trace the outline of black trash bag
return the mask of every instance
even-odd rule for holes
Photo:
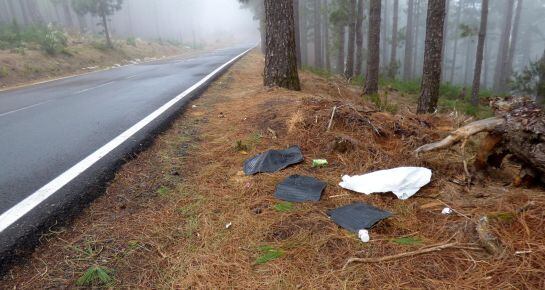
[[[359,202],[358,202],[328,211],[327,213],[335,223],[344,228],[355,233],[362,229],[369,229],[375,225],[379,221],[389,217],[392,215],[390,212],[382,210],[371,205]]]
[[[303,161],[303,156],[301,150],[299,146],[293,146],[284,150],[271,150],[264,152],[244,161],[243,170],[246,175],[251,175],[262,172],[268,172],[270,173],[278,171],[287,167],[290,165],[299,163]]]
[[[326,183],[309,176],[292,175],[287,178],[277,185],[275,193],[275,197],[282,200],[293,202],[315,201],[319,201],[321,197],[322,191],[326,188]]]

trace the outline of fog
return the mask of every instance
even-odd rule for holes
[[[121,9],[109,17],[110,28],[114,37],[124,38],[129,37],[136,37],[144,39],[182,42],[196,45],[219,42],[255,42],[259,39],[258,26],[250,11],[242,8],[237,0],[124,0]],[[4,23],[12,22],[15,18],[19,24],[24,25],[35,23],[53,23],[75,32],[101,33],[102,28],[96,24],[101,20],[89,15],[82,16],[75,13],[70,0],[0,0],[0,21]]]

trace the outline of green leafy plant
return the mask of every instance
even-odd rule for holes
[[[276,204],[274,207],[275,210],[281,212],[288,212],[292,210],[293,208],[293,203],[289,202],[283,202]]]
[[[271,246],[262,246],[257,249],[261,252],[261,255],[256,259],[255,264],[261,265],[267,263],[271,261],[279,258],[283,256],[283,251],[279,249],[275,248]]]
[[[110,269],[95,265],[85,271],[81,277],[77,279],[76,284],[78,286],[106,285],[107,285],[113,282],[113,278],[111,276],[113,272]]]
[[[392,242],[397,244],[400,245],[421,245],[423,242],[421,238],[417,237],[400,237],[402,238],[397,238],[392,240]]]

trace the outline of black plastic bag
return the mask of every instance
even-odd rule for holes
[[[292,175],[287,178],[277,185],[275,193],[275,197],[282,200],[293,202],[315,201],[319,201],[321,197],[322,193],[326,186],[326,183],[309,176]]]
[[[299,163],[303,161],[303,156],[299,146],[293,146],[289,148],[284,150],[271,150],[264,152],[244,161],[243,170],[246,175],[252,175],[257,173],[268,172],[270,173],[278,171],[287,167],[291,165]]]
[[[358,202],[328,211],[328,214],[335,223],[348,230],[356,233],[362,229],[369,229],[375,225],[379,221],[389,217],[392,215],[390,212],[382,210],[371,205],[359,202]]]

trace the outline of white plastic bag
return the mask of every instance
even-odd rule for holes
[[[433,172],[429,169],[420,167],[399,167],[397,168],[377,171],[363,175],[355,176],[343,176],[342,181],[338,184],[343,188],[365,194],[378,193],[393,192],[398,198],[403,200],[407,199],[416,193],[422,187],[429,183]]]
[[[369,242],[370,238],[368,231],[369,230],[363,229],[362,229],[358,231],[358,236],[363,243],[365,243]]]

